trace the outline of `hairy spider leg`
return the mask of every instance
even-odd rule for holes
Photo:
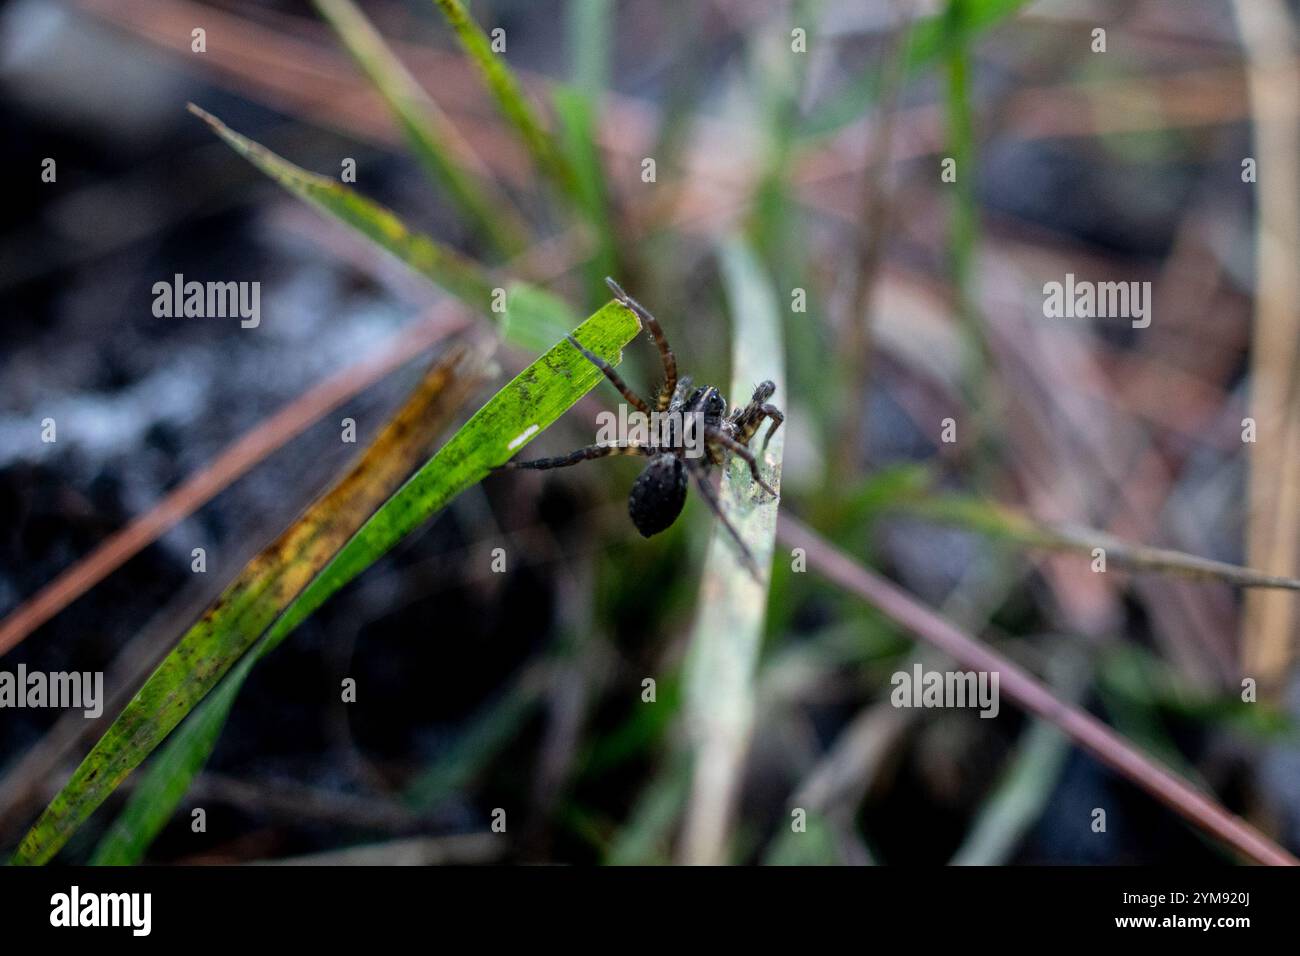
[[[778,494],[764,481],[760,474],[756,458],[746,446],[720,429],[710,427],[705,430],[706,441],[717,442],[745,461],[748,465],[754,480],[762,489],[774,497]]]
[[[610,382],[614,385],[628,402],[648,417],[651,413],[649,405],[626,384],[612,367],[604,359],[587,349],[571,334],[567,337],[569,342],[583,354],[588,360],[599,368]]]
[[[697,462],[688,462],[688,467],[695,479],[704,501],[728,533],[737,549],[742,562],[755,580],[761,582],[762,578],[758,565],[749,549],[724,512],[721,502],[710,481],[710,474],[707,468]]]
[[[770,382],[762,382],[755,390],[750,402],[743,408],[737,408],[732,414],[729,419],[737,439],[747,446],[765,418],[772,420],[763,442],[762,449],[765,450],[772,436],[784,421],[784,414],[775,406],[767,403],[766,399],[774,393],[776,387]]]
[[[665,378],[659,390],[656,402],[657,410],[664,411],[668,409],[676,388],[678,377],[676,359],[663,330],[657,320],[647,309],[625,292],[617,282],[609,276],[605,281],[617,299],[635,313],[642,322],[659,351],[664,371]]]
[[[598,459],[611,456],[650,456],[659,452],[655,447],[630,443],[613,445],[593,445],[578,449],[566,455],[527,461],[510,461],[493,470],[514,469],[534,469],[541,470],[565,467],[577,464],[583,461]]]

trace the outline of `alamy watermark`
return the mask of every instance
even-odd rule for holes
[[[701,458],[705,453],[705,424],[703,412],[653,411],[648,415],[620,403],[618,414],[607,410],[597,414],[596,445],[636,445],[660,448],[679,448],[684,450],[686,459]]]
[[[50,926],[58,928],[97,927],[114,927],[129,928],[136,937],[149,936],[151,931],[152,894],[148,892],[124,892],[120,893],[81,891],[79,885],[72,885],[68,893],[56,893],[51,896]]]
[[[176,273],[171,282],[164,280],[156,282],[151,289],[154,295],[153,316],[162,318],[198,317],[203,318],[220,318],[239,317],[243,328],[256,328],[260,323],[260,281],[199,282],[185,280],[183,274]]]
[[[1131,318],[1133,328],[1147,328],[1151,322],[1152,293],[1150,281],[1094,282],[1087,280],[1076,280],[1073,273],[1067,273],[1064,283],[1054,281],[1045,283],[1043,287],[1044,300],[1043,315],[1050,318]]]
[[[54,672],[28,671],[25,664],[18,664],[16,673],[0,670],[0,708],[37,708],[82,709],[86,718],[98,718],[103,713],[103,672]]]
[[[912,672],[898,671],[891,677],[891,684],[894,688],[890,696],[891,703],[897,708],[978,708],[980,718],[994,718],[999,712],[999,673],[995,671],[926,671],[920,663],[915,663]]]

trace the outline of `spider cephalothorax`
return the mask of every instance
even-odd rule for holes
[[[688,476],[693,476],[705,500],[731,536],[748,568],[757,576],[759,572],[751,554],[723,512],[709,476],[710,465],[721,464],[727,450],[746,461],[753,479],[765,491],[775,497],[776,493],[761,477],[756,459],[748,446],[764,420],[772,420],[764,439],[764,446],[785,418],[768,400],[775,393],[775,385],[768,380],[757,386],[749,403],[728,413],[726,400],[714,386],[694,387],[689,377],[678,379],[676,359],[657,320],[611,278],[606,280],[618,300],[636,313],[660,352],[665,378],[652,406],[629,388],[609,364],[569,336],[569,341],[600,369],[633,408],[647,416],[667,412],[668,426],[655,443],[622,442],[589,446],[560,457],[508,463],[502,468],[548,469],[569,466],[585,460],[621,455],[641,455],[650,459],[629,493],[629,516],[641,535],[649,537],[668,528],[681,512],[687,496]],[[692,433],[690,425],[696,424],[701,435]]]

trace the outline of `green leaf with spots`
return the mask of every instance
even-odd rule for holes
[[[448,502],[515,455],[601,380],[601,373],[567,339],[560,341],[498,392],[343,544],[336,534],[348,522],[323,520],[311,511],[247,568],[161,663],[28,832],[13,857],[14,864],[40,864],[49,861],[90,814],[209,693],[262,635],[252,653],[259,658],[274,649],[292,630],[340,588],[351,581]],[[641,328],[633,312],[611,301],[574,331],[578,342],[613,365],[621,362],[623,348]],[[171,757],[174,772],[192,775],[206,756],[178,753]],[[230,702],[220,703],[237,686],[203,717],[203,723],[220,725]],[[301,559],[305,550],[317,557],[322,549],[333,555],[318,575],[319,561]],[[178,799],[174,788],[159,782],[153,792],[163,799]],[[195,746],[203,746],[207,731],[194,731]],[[351,496],[346,499],[347,514],[361,505]],[[241,662],[235,684],[252,664]]]
[[[436,438],[487,374],[483,357],[463,347],[455,347],[439,361],[345,477],[306,510],[301,518],[251,561],[181,639],[110,728],[55,800],[19,850],[19,861],[49,857],[140,760],[144,758],[245,651],[369,517],[426,458]]]
[[[566,340],[556,345],[521,373],[472,417],[460,431],[376,513],[267,634],[272,647],[330,596],[375,561],[459,493],[486,477],[492,469],[504,464],[599,382],[603,374]],[[640,330],[639,320],[625,307],[611,300],[573,333],[585,347],[615,366],[622,361],[622,349]]]

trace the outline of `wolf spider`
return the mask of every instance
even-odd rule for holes
[[[770,380],[757,385],[749,403],[728,413],[726,400],[715,386],[694,387],[690,377],[678,378],[676,358],[657,319],[610,278],[605,278],[616,299],[638,316],[660,353],[665,378],[654,400],[654,411],[681,414],[669,420],[666,443],[658,444],[622,443],[584,447],[564,456],[506,463],[501,469],[554,469],[604,457],[636,455],[650,459],[629,493],[628,508],[631,520],[643,537],[650,537],[670,527],[683,509],[688,489],[688,473],[694,478],[703,498],[730,535],[749,571],[757,578],[760,574],[753,556],[722,509],[719,498],[710,481],[710,466],[722,464],[724,451],[729,451],[745,461],[756,484],[775,498],[777,494],[761,477],[757,461],[748,444],[765,419],[772,420],[763,442],[763,449],[785,418],[780,410],[767,402],[776,389]],[[632,390],[607,362],[581,345],[571,334],[567,339],[604,374],[630,405],[650,418],[652,405]],[[687,417],[699,413],[702,422],[704,454],[689,458],[683,430]],[[680,430],[672,426],[678,422],[684,423]]]

